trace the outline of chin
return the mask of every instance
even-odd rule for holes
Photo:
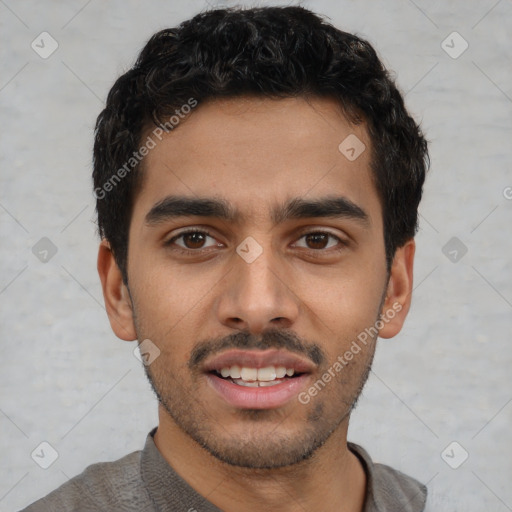
[[[249,469],[275,469],[294,465],[310,459],[318,448],[324,444],[330,434],[313,429],[295,429],[287,428],[274,422],[265,425],[261,422],[246,429],[241,425],[234,429],[225,428],[213,429],[204,437],[195,432],[197,442],[215,458],[229,465]],[[256,411],[258,416],[264,416],[262,411]]]

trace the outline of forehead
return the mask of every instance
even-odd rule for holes
[[[307,100],[303,98],[274,99],[243,97],[209,101],[199,105],[169,133],[163,135],[147,155],[143,163],[144,181],[134,205],[134,217],[146,215],[153,206],[170,195],[203,198],[218,197],[233,205],[244,220],[262,218],[275,220],[276,205],[293,198],[316,198],[342,195],[355,204],[364,205],[371,215],[378,215],[379,204],[370,169],[371,151],[370,140],[364,124],[355,126],[347,121],[339,105],[335,100],[318,98]]]

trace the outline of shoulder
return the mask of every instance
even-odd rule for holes
[[[53,511],[72,512],[76,511],[85,512],[133,510],[141,511],[148,510],[147,505],[149,501],[141,479],[140,466],[141,451],[135,451],[115,461],[95,463],[89,466],[80,474],[74,477],[44,497],[30,505],[21,512],[48,512]]]
[[[425,508],[427,493],[427,487],[412,477],[384,464],[376,463],[374,466],[374,498],[380,502],[387,503],[400,504],[402,512],[422,512]]]
[[[349,447],[359,458],[365,469],[367,477],[367,488],[365,512],[381,511],[384,512],[394,512],[399,509],[402,512],[424,512],[427,496],[427,487],[416,479],[397,470],[387,465],[379,463],[374,463],[367,452],[360,446],[353,443],[349,443]]]

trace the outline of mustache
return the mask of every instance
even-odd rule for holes
[[[199,365],[212,355],[230,349],[258,349],[263,350],[272,348],[277,349],[284,349],[307,357],[314,363],[319,366],[323,364],[327,361],[327,356],[321,347],[317,344],[303,341],[300,337],[291,331],[269,328],[262,332],[261,335],[257,336],[247,331],[241,331],[227,336],[204,341],[197,344],[192,351],[189,360],[188,367],[192,370],[197,369]]]

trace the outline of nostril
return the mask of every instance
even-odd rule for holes
[[[290,327],[291,324],[287,318],[283,317],[277,317],[273,319],[272,318],[271,323],[274,328],[285,328]]]

